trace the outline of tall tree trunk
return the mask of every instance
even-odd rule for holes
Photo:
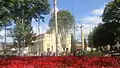
[[[62,49],[63,47],[63,51],[65,51],[66,47],[66,34],[62,33],[61,34],[61,40],[60,38]]]
[[[18,56],[20,56],[21,52],[20,50],[21,46],[20,41],[18,43]]]

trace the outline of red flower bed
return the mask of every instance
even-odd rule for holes
[[[66,56],[60,57],[38,57],[34,56],[36,57],[13,57],[4,59],[0,58],[0,68],[120,68],[120,58],[118,57],[85,57],[87,56],[81,57]]]

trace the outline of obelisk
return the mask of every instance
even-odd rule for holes
[[[84,37],[83,30],[83,26],[82,25],[80,26],[81,32],[81,40],[82,50],[84,50]]]
[[[55,23],[55,30],[56,42],[56,56],[58,56],[58,30],[57,17],[57,0],[54,0],[54,13],[55,17],[54,15],[55,21],[54,19]]]

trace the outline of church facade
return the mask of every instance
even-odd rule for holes
[[[49,33],[46,33],[38,35],[39,39],[38,37],[38,40],[34,41],[33,40],[34,44],[35,45],[29,46],[28,51],[29,55],[39,55],[38,52],[40,53],[41,52],[48,52],[49,51],[56,52],[56,42],[55,33],[51,33],[47,34]],[[71,49],[71,34],[68,34],[66,37],[66,48],[64,49],[68,49],[69,53]],[[58,49],[59,53],[63,52],[63,49],[61,45],[60,36],[58,36]]]

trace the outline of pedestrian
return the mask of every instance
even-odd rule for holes
[[[74,56],[74,53],[70,53],[70,56]]]
[[[47,56],[51,56],[51,52],[49,52],[51,51],[47,52]]]
[[[69,52],[67,47],[65,54],[67,55],[65,56],[69,56]]]
[[[52,56],[56,56],[56,53],[54,51]]]
[[[75,54],[75,56],[79,56],[79,55],[80,52],[78,48]]]

